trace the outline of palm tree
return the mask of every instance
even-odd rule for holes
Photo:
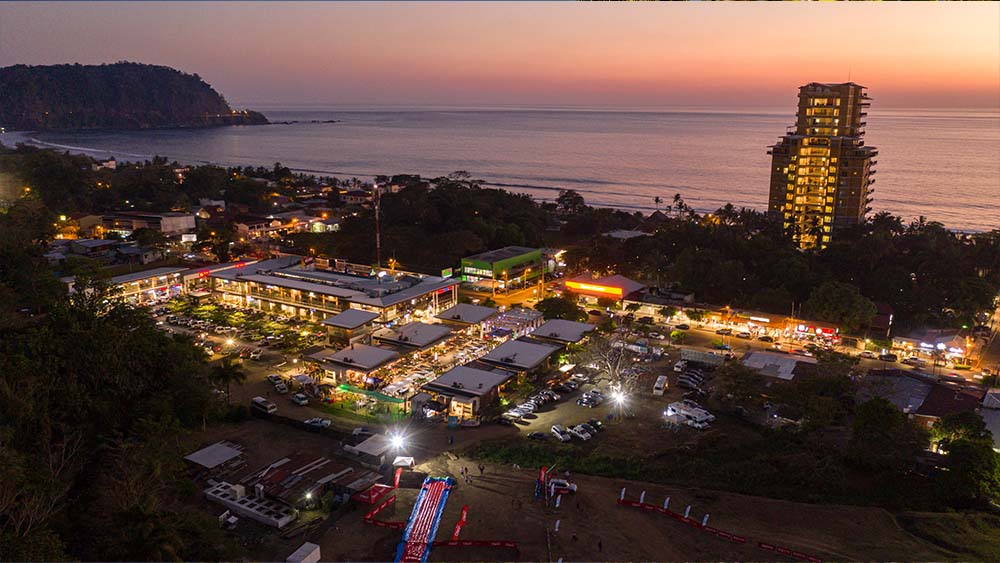
[[[241,366],[230,357],[226,357],[213,367],[210,376],[210,378],[214,383],[225,386],[227,405],[230,404],[231,398],[230,389],[232,383],[243,384],[247,378],[247,374],[242,370]]]
[[[659,207],[662,203],[663,201],[661,197],[660,196],[656,196],[652,199],[654,200],[655,208],[657,212],[659,211]]]

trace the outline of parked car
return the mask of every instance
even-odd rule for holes
[[[582,427],[578,425],[578,426],[571,427],[567,430],[571,435],[576,437],[582,440],[587,441],[591,439],[591,435]]]
[[[713,348],[721,350],[730,350],[731,348],[732,347],[728,344],[721,342],[714,342],[713,344]]]
[[[539,432],[532,432],[527,435],[527,439],[535,440],[544,441],[548,439],[547,435],[543,433]]]
[[[276,391],[280,394],[287,394],[288,392],[288,388],[285,383],[281,382],[274,384],[274,386]]]
[[[690,329],[690,326],[686,324],[679,324],[675,326],[675,329],[685,331]]]
[[[758,337],[759,341],[768,343],[772,343],[774,342],[774,338],[770,336],[765,335],[763,336]]]
[[[924,367],[928,365],[927,361],[917,357],[913,356],[904,359],[901,363],[916,367]]]
[[[700,384],[704,383],[705,379],[702,375],[692,372],[688,371],[681,375],[678,379],[688,379],[697,382],[700,386]]]
[[[593,437],[597,434],[597,429],[591,426],[587,423],[581,423],[577,425],[580,427]]]
[[[517,409],[522,410],[528,413],[534,413],[537,409],[537,405],[529,401],[517,405]]]
[[[277,406],[267,399],[258,396],[253,398],[251,401],[251,408],[261,412],[269,414],[277,412]]]
[[[683,372],[687,368],[688,364],[688,360],[678,360],[674,365],[673,370],[678,373]]]
[[[266,378],[272,385],[283,382],[283,379],[281,375],[277,374],[270,374],[266,376]]]
[[[305,394],[300,393],[296,393],[291,396],[291,401],[295,404],[299,406],[304,406],[308,405],[309,400]]]
[[[873,352],[869,350],[865,350],[861,352],[860,352],[859,356],[860,358],[871,359],[876,359],[877,355]]]
[[[556,384],[551,387],[552,391],[560,393],[569,393],[574,390],[563,384]]]
[[[700,386],[696,383],[688,379],[680,379],[678,382],[678,386],[689,389],[694,390],[700,390]]]
[[[317,417],[315,418],[305,419],[304,423],[310,426],[318,428],[330,428],[332,421],[329,419]]]
[[[588,314],[595,316],[603,316],[604,312],[594,309],[588,310]]]
[[[888,353],[883,353],[878,356],[878,360],[885,362],[895,362],[899,360],[896,354]]]
[[[571,436],[565,427],[561,425],[553,425],[551,428],[551,433],[556,436],[559,441],[563,442],[567,442],[571,440]]]
[[[581,398],[577,400],[577,404],[583,406],[590,408],[595,408],[600,405],[598,401],[592,398],[585,397],[581,397]]]
[[[736,337],[742,339],[752,339],[752,334],[749,332],[745,331],[741,331],[736,334]]]
[[[262,355],[262,351],[263,350],[257,349],[250,352],[249,357],[252,360],[260,360]]]
[[[550,488],[553,493],[558,495],[575,493],[577,490],[577,485],[564,479],[560,479],[550,479],[548,483]]]
[[[732,333],[732,329],[727,328],[723,328],[715,331],[715,334],[720,335],[731,335]]]
[[[571,390],[575,390],[578,389],[579,385],[576,381],[570,380],[563,383],[564,386],[570,388]]]
[[[544,390],[539,393],[541,394],[550,397],[552,401],[558,401],[561,397],[560,395],[552,390]]]
[[[701,430],[707,429],[710,425],[706,422],[700,422],[692,419],[688,419],[683,423],[696,429]]]
[[[596,430],[600,431],[604,429],[604,423],[599,420],[591,418],[587,422],[587,424]]]

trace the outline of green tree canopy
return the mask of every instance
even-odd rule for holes
[[[562,319],[580,322],[586,320],[587,316],[583,309],[577,305],[574,299],[566,297],[549,297],[537,303],[534,308],[539,311],[541,311],[546,319]]]
[[[828,281],[814,289],[805,304],[805,309],[808,315],[812,318],[837,324],[853,334],[869,326],[876,313],[876,307],[870,300],[861,295],[857,287],[849,284],[833,281]]]
[[[718,400],[745,407],[756,406],[760,401],[760,397],[765,379],[763,375],[755,369],[749,367],[740,362],[732,361],[724,364],[715,371],[715,378],[713,384],[713,394]]]
[[[890,402],[882,398],[874,398],[859,405],[856,410],[852,431],[847,450],[848,457],[855,465],[887,474],[896,474],[911,466],[915,461],[916,457],[927,445],[927,437],[925,432],[910,422],[907,417]]]
[[[953,441],[963,439],[992,441],[992,435],[981,415],[973,411],[955,413],[946,415],[935,422],[930,432],[931,441],[938,444],[942,449],[947,450]]]
[[[945,458],[946,472],[939,477],[939,487],[944,501],[949,504],[961,507],[971,506],[997,500],[1000,496],[1000,458],[993,449],[991,441],[982,439],[958,438],[950,443],[948,454]]]

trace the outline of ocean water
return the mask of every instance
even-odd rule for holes
[[[122,160],[145,159],[157,154],[188,163],[209,162],[228,165],[270,165],[277,161],[299,171],[368,179],[378,174],[414,173],[432,177],[463,169],[490,184],[552,200],[560,189],[577,189],[590,204],[651,211],[657,196],[669,201],[678,192],[694,208],[707,212],[727,203],[766,210],[769,173],[768,149],[794,120],[793,109],[728,111],[687,109],[670,111],[541,109],[341,109],[326,107],[257,107],[273,121],[299,123],[197,130],[49,133],[26,136],[40,143]],[[960,110],[881,110],[874,106],[869,113],[866,143],[879,149],[873,208],[898,214],[908,221],[922,215],[957,230],[982,231],[1000,227],[1000,111]],[[311,123],[334,119],[337,123]]]

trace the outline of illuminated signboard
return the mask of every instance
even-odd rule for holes
[[[769,318],[752,316],[748,318],[752,321],[754,321],[764,323],[769,323],[770,319]]]
[[[603,294],[612,295],[621,299],[623,293],[623,289],[619,287],[604,286],[586,283],[571,281],[566,281],[565,286],[569,289],[580,291],[594,292]]]

